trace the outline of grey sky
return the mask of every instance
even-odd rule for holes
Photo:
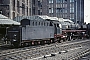
[[[84,20],[86,23],[90,23],[90,0],[84,0]]]

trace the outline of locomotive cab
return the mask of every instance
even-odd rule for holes
[[[14,26],[7,29],[7,40],[8,38],[11,43],[11,45],[15,46],[19,46],[20,42],[20,27],[18,26]]]

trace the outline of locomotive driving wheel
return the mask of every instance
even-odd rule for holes
[[[19,47],[19,42],[15,41],[15,42],[10,43],[15,47]]]

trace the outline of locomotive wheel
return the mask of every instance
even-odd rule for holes
[[[23,42],[24,46],[30,46],[30,42],[24,42],[24,44]]]
[[[63,38],[63,42],[65,42],[65,38]]]
[[[52,38],[51,41],[51,43],[54,43],[54,38]]]
[[[61,43],[65,41],[63,40],[62,38],[60,41]]]
[[[41,43],[39,40],[38,42],[39,46]]]
[[[51,39],[50,42],[51,43],[54,41]]]
[[[49,40],[48,39],[47,44],[50,44],[51,42],[51,40]]]
[[[59,43],[61,43],[61,40],[58,40]]]
[[[19,43],[18,42],[14,42],[12,43],[14,47],[19,47]]]
[[[35,43],[33,40],[31,43],[32,46],[36,44]]]
[[[40,41],[40,44],[43,45],[45,44],[44,41]]]
[[[38,45],[38,41],[35,41],[34,44],[37,45]]]

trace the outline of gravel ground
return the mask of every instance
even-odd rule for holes
[[[78,55],[80,53],[87,49],[86,47],[77,47],[79,48],[69,49],[67,52],[63,51],[60,53],[56,53],[55,55],[55,53],[52,55],[47,56],[45,57],[33,59],[33,60],[75,60],[71,57],[74,57]],[[29,60],[30,60],[30,59],[26,59]],[[31,60],[32,60],[32,59],[31,59]]]
[[[28,47],[17,49],[5,50],[1,52],[0,53],[0,58],[3,58],[1,59],[0,60],[75,60],[79,58],[81,57],[79,56],[84,56],[86,52],[87,54],[87,52],[90,53],[90,48],[89,44],[90,46],[90,41],[89,40],[85,40],[87,41],[86,43],[83,39],[83,41],[79,41],[68,43],[67,43],[63,44],[65,43],[61,44],[62,43],[59,44],[57,43],[49,45],[34,47],[32,48]]]

